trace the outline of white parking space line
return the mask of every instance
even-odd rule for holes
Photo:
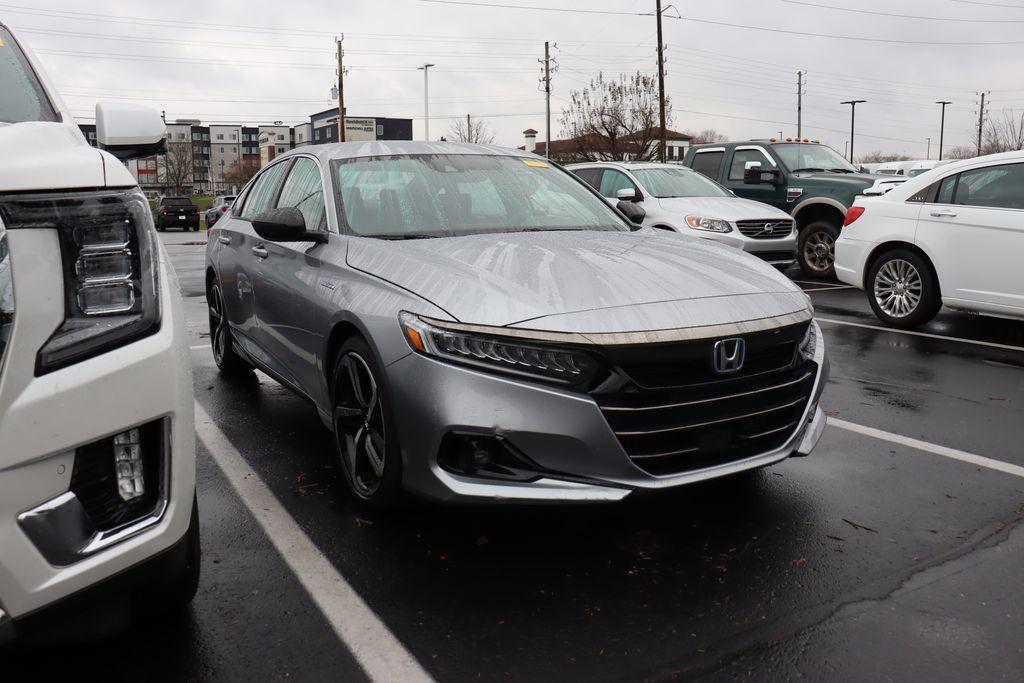
[[[854,289],[855,287],[851,285],[840,285],[838,286],[832,286],[820,287],[814,288],[802,289],[802,291],[807,292],[830,291],[835,290]]]
[[[430,676],[340,574],[298,525],[214,422],[198,401],[195,405],[197,435],[259,525],[320,610],[332,628],[371,680],[393,682],[432,681]]]
[[[200,345],[195,345],[189,347],[191,351],[204,350],[212,350],[210,344],[202,344]]]
[[[828,424],[841,429],[948,458],[1024,478],[1024,467],[1008,463],[948,447],[927,442],[878,429],[857,424],[833,417],[828,417]]]
[[[814,318],[821,323],[840,325],[876,330],[885,332],[930,338],[945,341],[956,342],[1012,351],[1024,352],[1024,347],[962,338],[887,327],[819,317]]]
[[[832,288],[840,288],[847,287],[850,285],[845,285],[821,281],[808,281],[804,280],[792,279],[793,282],[801,284],[810,285],[817,287]]]

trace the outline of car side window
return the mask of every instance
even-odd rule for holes
[[[630,189],[637,190],[636,186],[625,173],[612,169],[603,169],[603,174],[601,178],[599,191],[602,196],[611,199],[617,199],[617,194],[620,189]]]
[[[1024,209],[1024,197],[1021,192],[1024,187],[1024,164],[1006,164],[965,171],[960,174],[954,197],[953,203],[959,205],[1014,209]]]
[[[715,151],[711,152],[701,152],[695,153],[692,163],[691,168],[696,171],[712,179],[717,181],[719,177],[721,165],[724,157],[724,151]]]
[[[318,164],[314,160],[304,157],[300,157],[295,161],[285,181],[277,204],[277,208],[295,207],[301,212],[308,230],[323,230],[325,219],[325,212],[322,179]]]
[[[944,204],[952,204],[954,192],[959,175],[955,174],[944,179],[942,181],[935,199],[935,203]]]
[[[575,175],[592,187],[595,190],[599,189],[600,177],[602,169],[594,168],[587,168],[583,169],[578,169],[574,170]]]
[[[759,162],[764,170],[774,168],[774,164],[759,150],[753,149],[735,150],[733,157],[728,178],[731,181],[741,181],[744,179],[745,165],[748,162]]]
[[[269,208],[272,201],[282,175],[288,164],[284,162],[275,164],[267,169],[256,181],[253,187],[247,194],[246,200],[241,212],[241,219],[251,221]]]

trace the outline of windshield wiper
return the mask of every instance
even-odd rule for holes
[[[424,233],[393,233],[389,234],[369,235],[365,236],[378,239],[391,240],[401,240],[426,239],[440,237],[439,235]]]
[[[858,171],[856,171],[851,169],[841,168],[829,168],[828,170],[832,172],[841,173],[854,173]]]
[[[810,172],[824,172],[827,170],[823,168],[811,167],[806,168],[802,168],[792,171],[793,173]]]

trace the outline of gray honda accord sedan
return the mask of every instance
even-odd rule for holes
[[[404,491],[446,501],[618,501],[639,490],[663,489],[757,468],[812,451],[826,423],[818,403],[828,369],[823,340],[807,296],[770,266],[745,253],[703,240],[639,227],[625,217],[636,205],[615,209],[573,175],[537,156],[513,150],[455,143],[369,142],[304,147],[280,156],[259,172],[210,232],[206,275],[212,345],[216,362],[225,377],[260,369],[314,405],[334,441],[347,484],[358,499],[378,506],[393,504]]]

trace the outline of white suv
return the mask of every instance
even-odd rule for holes
[[[685,166],[643,162],[596,162],[570,165],[566,167],[615,205],[621,200],[636,203],[641,209],[643,226],[677,232],[720,242],[757,256],[782,271],[795,263],[797,240],[793,217],[779,209],[764,203],[738,197],[729,190],[703,175]]]
[[[1024,245],[1024,150],[949,163],[912,178],[882,197],[858,198],[846,215],[846,223],[836,244],[835,270],[839,281],[867,290],[869,303],[879,319],[895,327],[913,327],[930,321],[944,304],[953,309],[1024,320],[1024,278],[1020,277]]]
[[[195,446],[191,372],[180,296],[175,276],[153,226],[148,204],[120,159],[150,154],[163,148],[164,124],[155,112],[130,105],[96,105],[97,137],[106,152],[91,148],[32,55],[0,23],[0,241],[0,642],[57,626],[54,613],[123,603],[149,610],[187,604],[195,593],[199,567],[199,541],[195,494]]]

